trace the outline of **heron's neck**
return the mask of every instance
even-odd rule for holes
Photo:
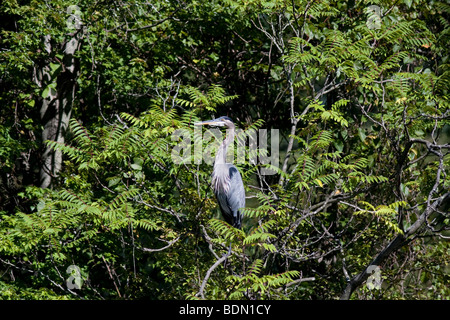
[[[228,167],[226,165],[226,159],[228,146],[233,144],[235,132],[234,133],[234,128],[230,128],[227,132],[227,136],[220,146],[217,152],[214,165],[213,176],[212,182],[215,192],[228,192],[229,188],[230,179]]]
[[[234,126],[233,128],[229,128],[227,131],[227,135],[223,142],[221,144],[217,152],[214,166],[227,163],[226,160],[228,147],[229,145],[233,146],[234,139],[235,135],[235,131]]]

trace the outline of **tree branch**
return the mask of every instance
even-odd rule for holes
[[[177,238],[169,242],[168,245],[165,246],[161,248],[156,249],[146,248],[147,247],[140,248],[145,252],[155,252],[162,251],[170,247],[176,242],[178,241],[180,237],[177,237]]]
[[[353,292],[365,281],[366,281],[370,274],[368,270],[370,266],[378,266],[382,263],[388,258],[391,253],[397,250],[410,241],[409,237],[416,233],[419,228],[423,225],[429,215],[433,212],[437,210],[437,208],[449,201],[450,201],[450,192],[446,193],[433,202],[433,204],[427,207],[416,222],[407,229],[404,234],[399,234],[382,250],[362,272],[349,281],[342,294],[340,298],[342,300],[348,300]]]
[[[207,272],[204,279],[203,279],[199,292],[195,295],[197,296],[201,296],[202,299],[205,299],[204,292],[205,287],[208,280],[212,272],[223,262],[231,255],[231,252],[229,252],[225,254],[212,265]]]

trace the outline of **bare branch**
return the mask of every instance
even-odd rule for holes
[[[146,248],[147,247],[140,248],[145,252],[157,252],[162,251],[170,247],[179,240],[180,237],[177,237],[177,238],[173,240],[168,242],[168,245],[165,246],[161,248],[156,249]]]
[[[212,265],[207,272],[204,279],[203,280],[199,291],[196,295],[196,296],[200,296],[203,299],[205,299],[204,292],[205,287],[208,280],[212,272],[223,262],[231,255],[231,252],[229,252],[225,254]]]

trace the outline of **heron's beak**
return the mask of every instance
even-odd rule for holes
[[[210,120],[199,122],[194,123],[194,125],[206,125],[219,126],[223,126],[226,124],[221,120],[215,119],[211,119],[213,120]]]

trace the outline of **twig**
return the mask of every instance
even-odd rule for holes
[[[308,278],[303,278],[297,279],[291,282],[286,284],[284,287],[287,288],[294,285],[299,284],[303,282],[315,281],[317,279],[314,277],[306,277]],[[279,292],[284,288],[278,288],[277,291]]]
[[[148,252],[155,252],[162,251],[168,248],[174,244],[174,243],[178,241],[180,237],[177,238],[169,242],[167,246],[160,248],[156,249],[146,248],[145,247],[141,248],[143,251]]]
[[[113,282],[113,283],[118,294],[121,299],[122,297],[116,283],[116,281],[115,281],[108,264],[105,259],[103,255],[101,256],[106,266],[110,277]]]

